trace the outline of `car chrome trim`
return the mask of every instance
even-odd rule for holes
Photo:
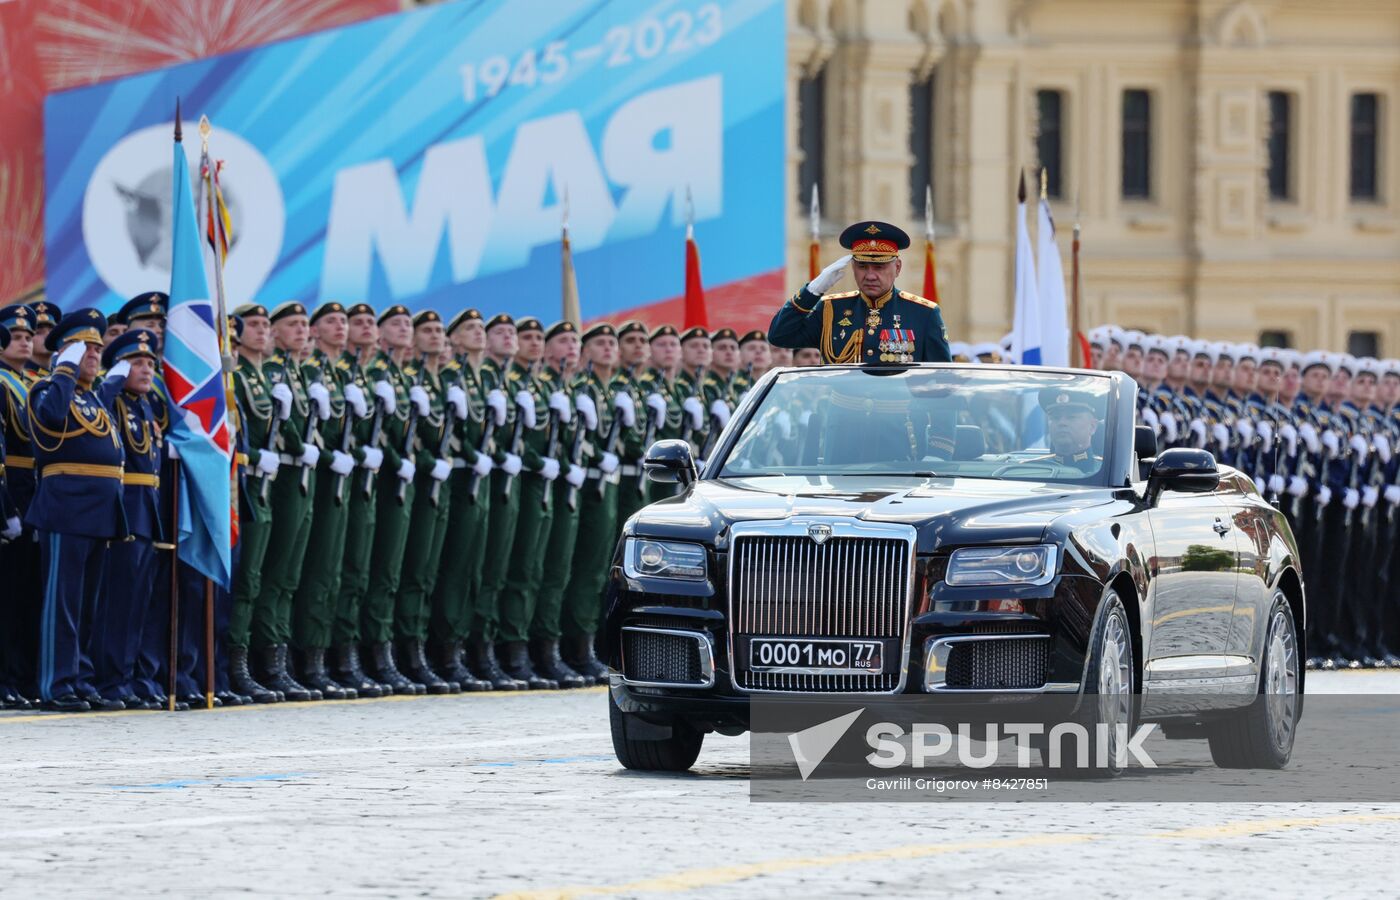
[[[619,630],[623,633],[631,632],[662,634],[694,639],[698,645],[702,682],[693,684],[681,682],[659,682],[632,680],[626,677],[625,641],[618,641],[621,682],[629,686],[670,688],[699,690],[712,688],[716,680],[714,661],[714,650],[711,636],[708,632],[641,626],[624,626]]]
[[[924,691],[930,693],[1077,693],[1080,689],[1080,682],[1047,682],[1036,688],[968,688],[950,687],[946,685],[947,663],[952,650],[958,644],[980,641],[1001,640],[1049,640],[1050,636],[1046,634],[979,634],[932,637],[925,640],[925,660]]]

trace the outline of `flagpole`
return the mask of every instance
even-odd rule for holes
[[[1073,366],[1081,368],[1088,366],[1088,360],[1084,359],[1083,348],[1081,341],[1080,310],[1080,228],[1078,194],[1076,191],[1075,221],[1073,225],[1071,287],[1071,325],[1072,337],[1071,346]]]
[[[809,281],[816,278],[821,269],[820,262],[820,202],[818,185],[814,181],[811,191],[809,209],[810,242],[809,247]]]
[[[171,460],[171,492],[172,528],[171,543],[169,640],[168,675],[168,711],[175,712],[177,699],[176,678],[178,663],[178,611],[180,598],[178,573],[180,533],[179,498],[180,488],[180,460],[177,456]],[[177,145],[182,144],[182,128],[180,100],[177,96],[175,117],[174,140]],[[179,414],[172,410],[172,416]]]
[[[924,297],[940,304],[942,299],[938,296],[936,281],[936,261],[934,216],[932,202],[931,184],[926,184],[925,207],[925,233],[926,243],[925,254]]]

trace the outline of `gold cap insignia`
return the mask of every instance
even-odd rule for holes
[[[867,233],[872,235],[880,233],[880,229],[873,223],[863,230]]]

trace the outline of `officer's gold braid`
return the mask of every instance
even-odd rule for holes
[[[97,418],[91,423],[86,421],[75,401],[70,401],[70,411],[74,420],[78,423],[78,428],[66,431],[49,429],[36,419],[31,406],[28,410],[28,416],[31,427],[31,441],[37,447],[47,453],[58,452],[66,439],[87,433],[99,438],[113,436],[112,423],[105,410],[99,406]],[[57,439],[57,443],[50,447],[44,445],[39,439],[39,432]]]
[[[862,348],[863,333],[860,328],[856,328],[844,347],[839,352],[828,354],[828,350],[832,345],[832,337],[834,313],[834,304],[827,300],[823,303],[822,318],[823,322],[820,343],[820,350],[828,363],[844,364],[858,362],[860,358],[860,352]]]
[[[141,424],[140,438],[132,437],[130,428],[124,429],[128,437],[127,442],[133,452],[138,455],[146,455],[151,449],[152,436],[149,423],[142,418]],[[119,396],[116,398],[117,416],[119,421],[126,423],[128,414],[127,406],[123,397]]]
[[[7,398],[7,406],[9,410],[9,418],[11,423],[17,434],[26,441],[31,441],[31,436],[29,430],[27,430],[18,415],[18,406],[11,397],[10,391],[6,390],[5,395]]]

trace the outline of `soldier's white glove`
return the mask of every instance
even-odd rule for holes
[[[1287,453],[1290,457],[1295,454],[1298,440],[1298,430],[1291,423],[1285,422],[1278,428],[1278,435],[1285,444]]]
[[[1255,434],[1255,429],[1251,420],[1242,417],[1236,420],[1235,426],[1235,430],[1245,445],[1252,443]]]
[[[727,426],[730,418],[730,410],[728,404],[724,401],[720,399],[716,399],[710,406],[710,414],[716,420],[718,425],[721,429]]]
[[[1400,505],[1400,485],[1391,485],[1386,486],[1383,495],[1387,502],[1393,506]]]
[[[847,254],[828,266],[807,284],[807,289],[813,293],[820,295],[825,293],[840,280],[846,268],[852,261],[852,255]]]
[[[695,463],[697,472],[703,471],[706,465],[706,460],[702,458],[696,458]]]
[[[407,482],[412,481],[416,473],[416,466],[410,459],[402,459],[397,474],[400,479]]]
[[[653,392],[647,395],[645,403],[652,413],[652,424],[659,429],[666,419],[667,406],[665,398],[658,393]]]
[[[1260,442],[1261,449],[1265,452],[1271,451],[1273,445],[1274,431],[1273,427],[1267,420],[1260,420],[1257,425],[1257,432]]]
[[[1348,510],[1354,510],[1359,503],[1360,499],[1359,492],[1353,488],[1345,488],[1343,496],[1343,506]]]
[[[410,388],[409,395],[410,400],[416,408],[417,412],[420,417],[428,417],[431,413],[431,404],[430,399],[425,389],[418,385],[415,385]]]
[[[1228,448],[1230,441],[1230,432],[1224,424],[1220,423],[1215,423],[1211,429],[1212,436],[1218,445],[1223,449]]]
[[[124,381],[131,369],[130,362],[124,359],[115,364],[106,374],[106,379],[118,379]]]
[[[1393,453],[1390,441],[1386,434],[1379,432],[1373,435],[1373,445],[1376,452],[1382,463],[1388,464],[1392,460]]]
[[[271,396],[278,406],[278,420],[285,420],[289,418],[293,402],[293,395],[289,386],[284,383],[278,383],[271,388]]]
[[[609,452],[604,452],[599,462],[598,467],[603,474],[610,474],[614,472],[618,469],[620,461],[618,457],[614,454]]]
[[[580,392],[575,399],[575,406],[578,412],[582,416],[586,430],[593,431],[598,428],[598,418],[596,406],[591,396]]]
[[[523,466],[521,457],[512,453],[505,453],[505,459],[501,465],[501,469],[506,475],[514,476],[519,474]]]
[[[571,420],[573,411],[568,395],[561,391],[554,391],[549,398],[548,404],[551,411],[558,414],[560,420],[566,423]]]
[[[486,453],[478,453],[476,461],[472,467],[474,472],[480,477],[485,477],[493,470],[495,465],[493,460]]]
[[[1321,444],[1328,452],[1329,456],[1333,457],[1337,456],[1340,448],[1340,439],[1338,433],[1330,429],[1321,434]]]
[[[1169,412],[1164,412],[1159,416],[1166,439],[1170,443],[1175,443],[1179,435],[1177,420],[1176,416]]]
[[[452,466],[450,461],[443,459],[436,459],[429,474],[432,479],[439,482],[445,481],[449,476],[452,470]]]
[[[525,427],[532,429],[536,427],[536,409],[533,395],[528,391],[520,389],[515,396],[515,401],[523,418]]]
[[[704,413],[703,406],[698,398],[692,396],[685,399],[682,404],[682,408],[684,412],[689,418],[689,424],[692,430],[699,430],[703,428],[704,420]]]
[[[567,483],[575,488],[581,487],[584,482],[586,475],[586,471],[578,465],[570,464],[568,472],[564,476]]]
[[[1284,493],[1286,487],[1285,482],[1282,476],[1276,473],[1270,476],[1267,483],[1268,488],[1270,493],[1274,495],[1280,495]]]
[[[347,402],[351,407],[358,418],[366,418],[368,414],[368,407],[365,394],[359,386],[352,382],[346,384],[344,388],[344,395]]]
[[[63,349],[59,355],[54,365],[55,370],[60,365],[67,363],[76,366],[80,364],[86,353],[87,344],[80,342],[73,342]]]
[[[331,412],[329,392],[324,385],[318,382],[312,382],[307,389],[308,398],[317,404],[319,418],[324,420],[330,418]]]
[[[1289,479],[1287,491],[1290,495],[1296,498],[1301,498],[1307,495],[1308,489],[1308,483],[1306,479],[1298,475],[1293,475]]]
[[[1143,407],[1140,414],[1143,423],[1152,427],[1156,433],[1160,433],[1161,429],[1160,420],[1155,411],[1148,407]]]
[[[623,426],[629,428],[634,427],[636,422],[636,413],[635,404],[630,394],[625,391],[618,391],[613,398],[613,407],[622,418]]]
[[[1310,453],[1317,454],[1320,450],[1320,444],[1316,430],[1312,424],[1305,422],[1297,428],[1299,438],[1303,441],[1304,445]]]
[[[280,467],[280,461],[276,453],[261,451],[259,454],[256,466],[256,470],[264,476],[271,476],[276,474]]]
[[[314,444],[306,443],[299,458],[300,464],[309,468],[314,468],[318,463],[320,456],[320,450]]]
[[[1193,437],[1196,448],[1203,449],[1207,441],[1205,424],[1201,418],[1193,418],[1189,424],[1188,430]]]
[[[382,465],[383,459],[383,451],[375,447],[367,447],[363,449],[363,460],[361,464],[363,468],[372,471],[378,471]]]
[[[1332,491],[1328,485],[1320,486],[1316,495],[1316,503],[1319,508],[1326,507],[1330,502],[1332,498]]]
[[[774,416],[775,424],[783,440],[790,440],[792,437],[793,426],[790,414],[785,410],[779,409]]]
[[[495,426],[499,427],[505,424],[507,417],[506,396],[498,389],[493,389],[488,394],[486,400],[487,406],[493,411]]]
[[[351,455],[338,450],[332,450],[332,460],[329,467],[332,472],[337,475],[348,475],[354,469],[354,459]]]
[[[1353,434],[1348,442],[1351,448],[1357,455],[1357,462],[1364,462],[1365,459],[1369,452],[1369,445],[1364,436],[1359,434]]]
[[[546,458],[542,461],[541,470],[536,474],[548,481],[553,481],[559,476],[561,467],[558,461],[552,458]]]
[[[22,531],[22,523],[20,518],[16,516],[11,516],[6,521],[3,531],[0,531],[0,538],[9,541],[13,541],[21,535]]]
[[[1257,475],[1252,478],[1258,493],[1262,495],[1265,493],[1265,483],[1262,477]]]
[[[468,403],[465,391],[460,386],[454,385],[448,388],[446,396],[447,402],[452,405],[456,417],[459,421],[467,419],[468,415]]]
[[[173,442],[167,442],[165,445],[166,455],[168,459],[175,460],[180,459],[180,456],[177,445]]]
[[[393,386],[386,380],[376,381],[372,391],[379,400],[382,411],[386,414],[393,414],[396,409],[397,399]]]
[[[1379,489],[1373,485],[1368,485],[1361,491],[1361,503],[1368,509],[1372,508],[1377,504],[1380,494]]]

